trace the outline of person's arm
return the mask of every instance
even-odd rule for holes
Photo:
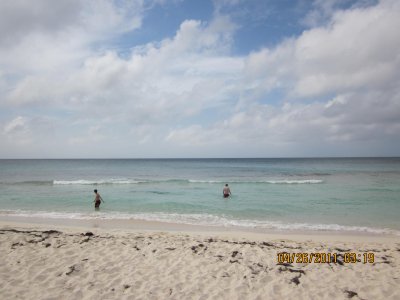
[[[101,196],[100,197],[101,201],[105,203],[105,202]]]

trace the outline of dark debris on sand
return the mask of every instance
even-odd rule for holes
[[[357,294],[359,293],[349,290],[344,290],[344,294],[345,293],[347,294],[347,298],[352,299],[350,298],[357,297],[358,297],[358,299],[362,300],[366,300],[362,298]]]

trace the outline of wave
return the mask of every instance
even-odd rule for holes
[[[224,216],[219,216],[208,214],[189,214],[167,213],[132,213],[134,214],[115,212],[96,212],[84,213],[62,212],[29,211],[17,210],[13,211],[9,210],[0,210],[0,216],[53,219],[97,220],[127,220],[150,221],[189,225],[220,227],[243,229],[249,229],[287,231],[312,231],[361,232],[369,234],[383,234],[400,236],[400,231],[388,228],[376,228],[361,226],[354,226],[334,224],[289,223],[276,221],[260,220],[234,219]]]
[[[307,179],[305,180],[272,180],[266,181],[266,183],[275,184],[316,184],[325,182],[323,180],[315,179]]]
[[[210,180],[211,181],[203,180],[170,179],[160,180],[145,180],[125,179],[102,179],[98,180],[54,180],[53,183],[55,185],[93,185],[116,184],[134,184],[149,183],[153,184],[162,183],[222,183],[222,181],[218,181]]]
[[[291,180],[282,179],[278,180],[266,180],[258,181],[260,180],[250,181],[238,181],[234,180],[228,181],[208,180],[189,180],[190,183],[208,183],[210,184],[215,183],[219,183],[219,184],[227,182],[232,183],[257,183],[278,184],[313,184],[322,183],[325,181],[318,179],[311,179]]]
[[[92,185],[111,184],[131,184],[146,183],[147,181],[134,180],[130,179],[102,179],[100,180],[54,180],[53,183],[55,185]]]
[[[222,181],[213,179],[209,180],[205,179],[163,179],[159,180],[145,179],[114,178],[113,178],[106,178],[102,179],[87,179],[65,180],[53,180],[33,181],[11,182],[0,182],[0,184],[25,185],[100,185],[117,184],[121,185],[138,184],[154,184],[165,183],[188,184],[223,184],[227,183],[240,184],[314,184],[323,183],[324,181],[320,179],[264,179],[260,180],[254,179],[239,180],[235,179]]]
[[[208,184],[216,183],[221,184],[219,183],[224,183],[224,181],[214,180],[199,180],[189,179],[188,182],[191,183],[210,183]],[[231,180],[230,182],[232,182]]]
[[[154,180],[145,180],[125,179],[102,179],[98,180],[54,180],[53,183],[55,185],[91,185],[114,184],[131,184],[150,183],[154,184],[161,183],[222,183],[222,181],[212,180],[206,180],[176,179]]]

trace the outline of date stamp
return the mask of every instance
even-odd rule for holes
[[[351,263],[352,264],[360,263],[367,264],[371,264],[375,262],[375,254],[372,252],[359,253],[351,252],[347,252],[340,254],[336,253],[324,252],[302,252],[292,253],[285,252],[281,252],[277,253],[277,263],[315,263],[319,264],[326,263],[338,263],[340,257],[340,261],[347,264]]]

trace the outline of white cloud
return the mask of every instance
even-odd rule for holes
[[[107,140],[131,138],[127,143],[144,145],[163,140],[170,124],[200,113],[205,109],[224,105],[235,94],[237,77],[243,66],[243,60],[239,58],[231,58],[225,55],[230,43],[234,26],[227,17],[220,17],[207,24],[198,21],[188,20],[182,23],[174,38],[164,40],[157,44],[150,44],[140,50],[134,48],[131,56],[122,59],[116,52],[108,51],[103,53],[89,52],[81,64],[70,67],[68,62],[58,62],[65,71],[42,69],[39,73],[26,76],[16,81],[15,87],[7,91],[4,98],[8,109],[15,107],[28,108],[34,105],[40,109],[64,111],[68,115],[63,117],[65,125],[58,125],[57,129],[67,145],[87,149],[89,144]],[[93,128],[98,128],[99,121],[106,128],[114,128],[114,133],[107,129],[100,134],[93,133]],[[44,61],[50,56],[44,52]]]
[[[107,41],[115,35],[134,30],[140,27],[143,10],[143,4],[141,0],[112,2],[104,0],[74,1],[62,0],[58,1],[40,0],[35,2],[24,0],[10,1],[6,0],[0,3],[0,42],[0,62],[0,66],[8,71],[9,75],[17,77],[45,72],[56,73],[70,71],[80,65],[85,58],[91,55],[93,44]]]
[[[364,145],[370,145],[373,153],[380,143],[385,150],[381,153],[398,153],[400,133],[399,129],[400,121],[400,34],[396,28],[400,28],[400,3],[396,1],[382,1],[379,5],[371,7],[358,7],[345,11],[339,11],[333,14],[331,22],[327,26],[310,29],[297,38],[288,39],[273,49],[263,49],[258,52],[251,53],[247,59],[242,88],[247,89],[247,96],[237,112],[224,120],[207,126],[194,126],[172,130],[168,137],[169,141],[174,140],[182,144],[231,143],[242,143],[258,145],[260,152],[276,147],[285,145],[290,149],[312,147],[316,145],[323,147],[329,156],[336,152],[346,156],[348,148],[357,149],[362,153],[368,153]],[[279,105],[257,104],[260,100],[265,102],[276,89],[283,89],[286,93],[284,104]]]
[[[292,96],[309,97],[319,96],[333,92],[345,92],[357,89],[383,88],[394,83],[393,78],[400,78],[399,64],[400,60],[400,34],[397,29],[400,25],[400,3],[396,1],[383,1],[380,5],[337,12],[333,17],[329,25],[308,30],[304,32],[300,37],[286,41],[274,49],[266,49],[250,55],[247,65],[247,71],[251,76],[264,76],[264,81],[260,81],[260,89],[265,89],[265,82],[272,82],[272,88],[284,85],[289,89],[293,90]]]
[[[106,110],[102,115],[111,114],[124,115],[135,124],[152,123],[161,123],[167,120],[171,121],[177,118],[186,117],[200,112],[208,107],[218,106],[228,101],[234,87],[232,81],[236,81],[239,73],[243,67],[242,59],[230,58],[219,54],[226,46],[226,37],[231,30],[229,25],[224,26],[215,24],[229,24],[222,20],[217,20],[207,26],[197,21],[184,21],[174,38],[162,41],[159,46],[155,45],[149,45],[138,52],[135,48],[130,58],[123,59],[113,52],[88,58],[80,69],[69,78],[61,89],[74,96],[71,106],[78,105],[81,110],[82,106],[88,108],[95,107]]]
[[[4,133],[7,134],[11,134],[20,132],[24,132],[27,130],[26,127],[26,119],[20,115],[12,120],[4,126]]]
[[[89,126],[88,130],[85,132],[78,132],[77,134],[71,135],[70,136],[67,141],[69,145],[74,146],[90,145],[95,144],[97,145],[102,142],[106,140],[107,136],[103,133],[108,132],[102,126],[98,125],[91,125],[93,126]]]
[[[3,46],[17,43],[28,35],[39,32],[47,34],[52,34],[64,29],[68,25],[73,24],[79,20],[79,13],[82,8],[83,1],[74,1],[62,0],[56,1],[38,0],[33,3],[28,0],[6,0],[0,2],[0,36],[2,37],[0,41],[0,46]]]
[[[31,155],[31,153],[36,152],[35,155],[46,152],[59,142],[55,134],[55,128],[57,125],[58,121],[44,117],[33,117],[23,116],[19,115],[7,121],[2,124],[2,130],[0,130],[1,154],[4,155],[13,157],[14,155],[18,157],[20,153],[23,158]]]
[[[356,9],[335,14],[329,27],[314,29],[306,32],[296,41],[294,62],[296,65],[299,78],[295,86],[295,91],[301,96],[317,95],[332,91],[339,92],[359,88],[380,88],[385,86],[387,82],[391,83],[394,76],[400,78],[399,66],[400,60],[400,33],[396,30],[400,25],[400,2],[384,1],[380,6]]]
[[[330,20],[332,16],[336,11],[337,6],[344,3],[349,2],[349,0],[316,0],[312,3],[313,9],[308,12],[304,19],[302,21],[303,24],[310,27],[315,27],[323,25],[329,20]]]
[[[287,39],[274,47],[262,49],[247,56],[232,56],[230,50],[237,27],[229,17],[217,14],[210,23],[190,19],[182,22],[174,37],[135,47],[130,54],[122,57],[114,50],[100,50],[93,46],[125,31],[134,30],[140,26],[144,4],[140,1],[122,2],[122,6],[106,1],[75,2],[57,24],[51,28],[52,17],[46,12],[17,11],[26,15],[24,21],[39,24],[31,27],[21,24],[16,30],[17,36],[0,45],[0,80],[1,106],[14,113],[2,118],[3,128],[2,135],[7,141],[0,153],[11,153],[19,140],[29,143],[39,156],[48,145],[67,156],[211,156],[268,156],[348,153],[349,149],[356,155],[381,144],[385,153],[399,151],[400,125],[400,37],[397,30],[400,26],[400,5],[398,1],[384,0],[375,6],[362,6],[343,11],[336,11],[333,4],[326,9],[331,17],[328,23],[305,31],[300,36]],[[57,5],[46,1],[38,1],[38,5]],[[2,22],[8,26],[12,25],[10,18]]]

